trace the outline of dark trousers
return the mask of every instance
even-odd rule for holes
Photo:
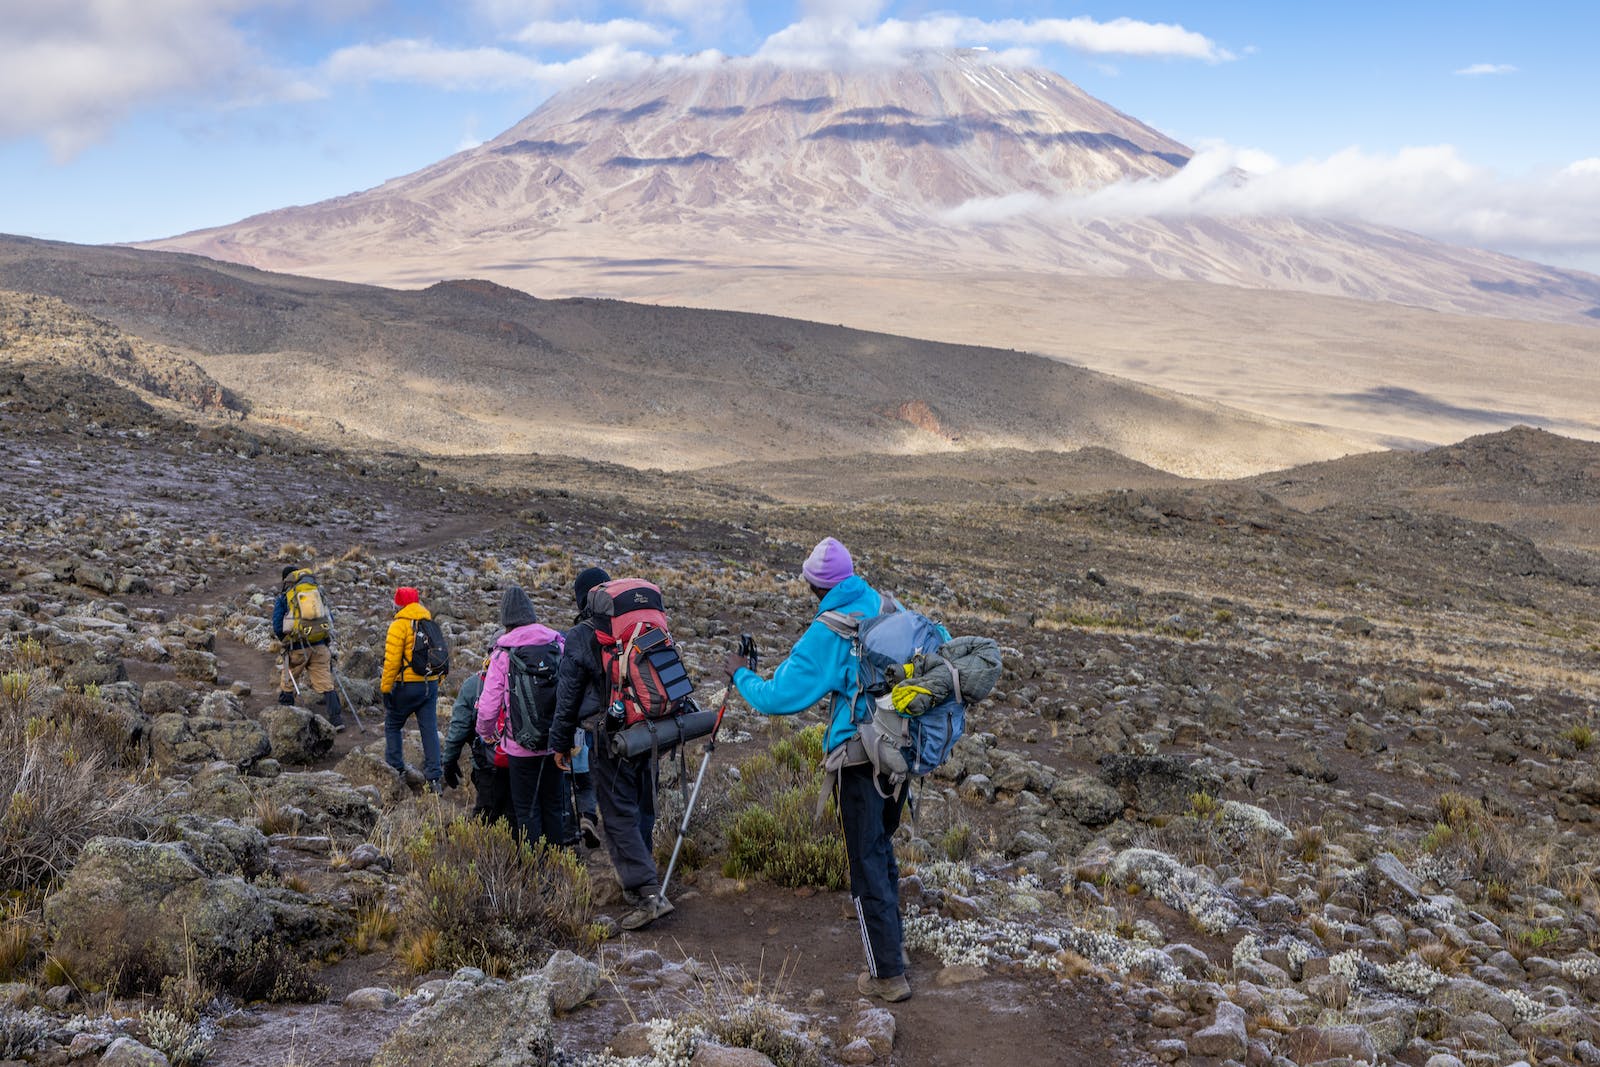
[[[473,767],[471,775],[477,798],[472,814],[486,823],[492,823],[498,819],[504,819],[511,826],[516,827],[516,820],[510,793],[509,767],[496,767],[492,765],[486,768]]]
[[[660,883],[652,847],[656,811],[655,804],[656,773],[652,758],[647,755],[628,760],[615,760],[609,752],[604,735],[591,751],[591,765],[605,843],[619,882],[625,889],[643,894],[659,892]]]
[[[880,979],[904,974],[903,935],[898,900],[899,870],[891,839],[899,825],[904,798],[901,792],[888,800],[880,795],[874,784],[871,764],[844,767],[839,774],[838,807],[849,860],[850,889],[860,925],[869,973]]]
[[[441,747],[437,721],[438,682],[398,682],[385,700],[385,761],[398,772],[404,770],[402,730],[407,721],[415,714],[424,753],[424,778],[430,782],[438,782],[442,776]]]
[[[509,756],[509,788],[515,826],[522,838],[531,844],[543,838],[553,845],[565,844],[565,822],[564,809],[568,790],[564,774],[555,764],[553,755],[527,757]]]

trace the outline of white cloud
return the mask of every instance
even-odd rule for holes
[[[237,20],[263,8],[294,8],[297,0],[100,0],[94,3],[39,3],[35,0],[0,0],[0,101],[0,138],[42,136],[58,160],[70,159],[139,107],[163,100],[253,97],[277,99],[305,94],[253,47]]]
[[[1515,73],[1518,69],[1515,65],[1479,63],[1455,70],[1454,74],[1460,76],[1476,76],[1495,75]]]
[[[1555,172],[1509,177],[1468,163],[1449,145],[1407,148],[1391,155],[1375,155],[1352,147],[1329,157],[1283,166],[1266,154],[1227,146],[1203,147],[1184,168],[1168,178],[1118,182],[1092,191],[1050,199],[1035,194],[970,201],[947,213],[948,220],[958,224],[983,224],[1026,218],[1099,218],[1284,216],[1359,220],[1416,232],[1444,241],[1490,248],[1538,258],[1571,260],[1600,253],[1600,159],[1584,159]]]
[[[419,40],[394,40],[379,44],[351,46],[335,53],[324,63],[324,75],[337,82],[401,82],[427,85],[446,90],[490,91],[534,85],[556,88],[595,79],[665,68],[698,69],[726,61],[720,52],[710,51],[687,55],[656,56],[607,44],[568,61],[548,62],[500,48],[454,49]]]
[[[512,39],[536,48],[593,48],[611,44],[622,46],[663,47],[670,45],[675,31],[632,19],[613,19],[602,23],[573,20],[532,22],[515,34]]]
[[[913,52],[985,45],[1064,46],[1088,54],[1192,58],[1221,63],[1235,56],[1205,36],[1174,24],[1145,22],[1123,18],[1102,22],[1087,18],[1024,20],[988,20],[941,14],[912,21],[891,19],[868,26],[844,17],[809,17],[773,34],[763,44],[756,57],[786,64],[823,67],[847,63],[893,63]]]

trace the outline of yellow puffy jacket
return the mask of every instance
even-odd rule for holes
[[[381,692],[389,694],[399,682],[420,682],[428,680],[410,668],[409,662],[414,642],[413,621],[431,619],[431,613],[418,602],[401,607],[387,630],[384,664],[380,687]]]

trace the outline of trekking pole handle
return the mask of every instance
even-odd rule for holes
[[[750,633],[745,633],[740,636],[739,654],[745,657],[749,666],[752,671],[757,671],[758,655],[753,637]]]

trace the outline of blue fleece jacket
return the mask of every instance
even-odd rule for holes
[[[857,729],[849,702],[855,668],[850,642],[830,630],[816,617],[768,681],[746,667],[739,670],[732,679],[742,698],[758,712],[771,715],[791,715],[807,709],[831,693],[830,720],[824,741],[828,752],[855,736]],[[881,595],[859,576],[853,575],[828,592],[820,603],[816,615],[835,610],[870,618],[881,612]]]

